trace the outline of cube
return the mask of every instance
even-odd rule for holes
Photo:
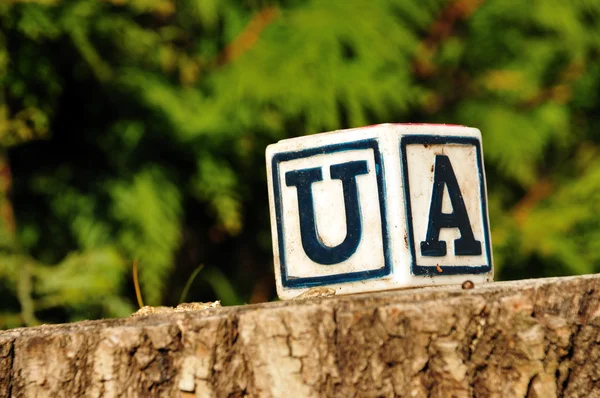
[[[444,284],[461,284],[468,280],[476,284],[491,281],[493,277],[493,270],[481,136],[479,129],[462,126],[423,124],[383,124],[283,140],[267,147],[266,158],[277,295],[282,299],[291,299],[313,288],[324,287],[334,289],[336,294],[342,294]]]

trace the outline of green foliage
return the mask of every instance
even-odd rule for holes
[[[141,288],[147,304],[175,304],[191,274],[202,264],[210,264],[192,282],[188,300],[222,300],[225,305],[273,297],[268,211],[264,173],[264,147],[281,138],[382,122],[443,122],[477,126],[483,131],[495,260],[499,278],[597,272],[600,268],[600,222],[595,216],[600,210],[600,137],[594,128],[600,121],[600,4],[596,0],[528,2],[445,0],[259,0],[235,2],[228,0],[13,0],[0,4],[0,296],[0,324],[4,326],[128,314],[133,310],[134,294],[130,279],[132,261],[138,258]]]

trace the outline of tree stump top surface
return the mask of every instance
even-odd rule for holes
[[[298,396],[387,396],[436,397],[457,396],[540,397],[563,396],[600,397],[600,275],[591,275],[484,284],[467,290],[459,286],[426,288],[179,312],[9,330],[0,333],[0,396],[190,396]]]

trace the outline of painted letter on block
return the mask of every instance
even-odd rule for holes
[[[294,152],[279,153],[274,156],[272,162],[275,209],[278,221],[278,247],[280,255],[280,267],[283,287],[308,287],[380,277],[390,272],[387,225],[385,218],[384,175],[377,140],[365,140],[347,144],[332,145]]]
[[[485,273],[491,271],[491,257],[485,196],[485,186],[480,142],[476,138],[416,135],[402,137],[402,157],[404,172],[404,186],[412,263],[412,271],[414,275],[433,274],[452,274]]]
[[[466,280],[479,284],[493,279],[493,270],[480,131],[466,126],[413,124],[384,124],[283,140],[268,147],[266,152],[275,275],[279,298],[286,299],[296,297],[315,287],[325,287],[341,294],[440,284],[461,284]]]

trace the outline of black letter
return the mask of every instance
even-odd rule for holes
[[[314,168],[286,172],[286,186],[296,186],[297,191],[300,222],[300,230],[302,245],[307,256],[314,262],[327,265],[336,264],[346,260],[357,250],[362,234],[362,227],[356,176],[368,173],[367,161],[354,161],[342,164],[330,166],[331,179],[341,179],[343,188],[346,220],[346,236],[343,242],[335,247],[329,247],[324,245],[319,238],[316,224],[311,184],[322,180],[322,173],[321,168]]]
[[[480,255],[482,252],[480,241],[475,240],[469,219],[463,199],[456,177],[448,157],[444,155],[436,155],[434,179],[429,216],[429,220],[426,241],[421,242],[421,252],[423,256],[446,256],[446,242],[438,240],[441,228],[458,228],[462,237],[454,241],[456,255]],[[442,213],[442,202],[444,189],[446,185],[452,206],[453,212],[449,214]]]

